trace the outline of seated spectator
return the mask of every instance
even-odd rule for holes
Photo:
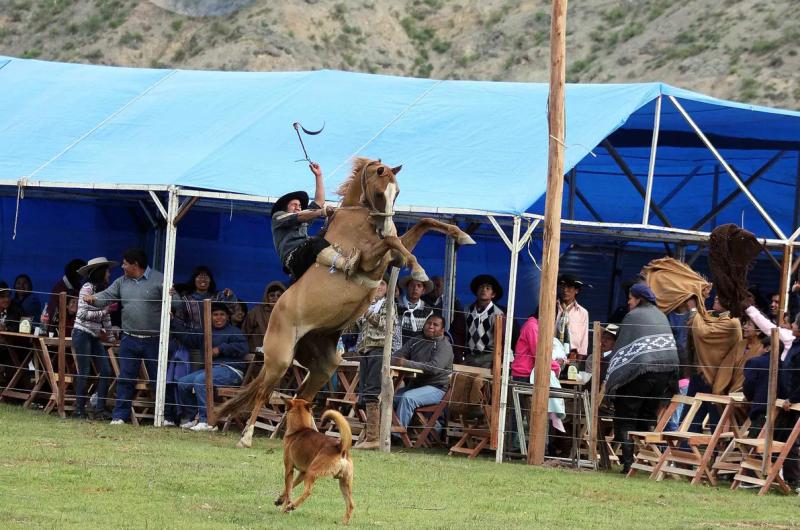
[[[232,386],[241,384],[243,376],[244,364],[241,359],[247,354],[247,342],[241,331],[230,323],[231,312],[226,303],[216,302],[212,304],[212,353],[213,357],[212,378],[214,386]],[[207,424],[205,370],[199,370],[185,376],[178,381],[178,400],[181,412],[190,416],[181,418],[180,426],[195,431],[214,431],[217,427]],[[180,341],[189,348],[203,348],[203,335],[191,332],[180,320],[173,320],[173,327]],[[195,411],[197,411],[198,420],[194,420]]]
[[[29,319],[33,322],[39,321],[42,311],[42,305],[38,295],[33,292],[32,279],[26,274],[19,274],[14,282],[14,300],[22,309],[22,316]]]
[[[77,270],[86,265],[86,261],[76,257],[64,266],[64,274],[60,280],[52,287],[49,299],[41,318],[41,322],[46,331],[51,325],[59,306],[59,294],[62,292],[68,292],[77,293],[82,285],[80,275]]]
[[[22,318],[22,309],[12,298],[12,294],[6,281],[0,281],[0,331],[4,331],[19,332],[19,324]]]
[[[444,320],[439,314],[432,314],[426,320],[423,327],[423,335],[406,341],[392,357],[393,364],[406,367],[419,369],[424,372],[407,381],[407,385],[396,392],[394,398],[394,406],[401,425],[408,426],[417,407],[440,403],[449,386],[449,379],[453,366],[453,352],[451,344],[444,336]]]
[[[65,329],[65,337],[71,337],[78,311],[78,292],[70,290],[67,293],[67,309]],[[60,321],[61,317],[57,308],[55,312],[51,317],[50,321],[51,325],[51,329],[57,336],[59,332]]]
[[[470,284],[470,289],[476,297],[476,301],[467,307],[462,331],[456,328],[454,324],[453,333],[455,337],[463,337],[463,342],[459,342],[459,352],[458,359],[461,363],[476,367],[491,368],[493,363],[494,353],[495,322],[498,315],[504,315],[503,311],[495,302],[503,296],[503,290],[496,278],[487,274],[482,274],[473,278]]]
[[[748,333],[745,327],[745,334],[749,335],[747,342],[750,346],[750,337],[756,337],[757,343],[757,355],[747,360],[744,371],[744,385],[742,389],[746,400],[751,403],[748,414],[751,424],[748,436],[756,438],[765,422],[767,409],[769,378],[770,352],[770,338],[762,335],[758,337],[755,333]]]
[[[640,283],[631,288],[629,299],[630,312],[623,319],[606,376],[606,394],[614,399],[615,411],[615,438],[622,443],[623,451],[621,461],[624,473],[628,472],[633,461],[634,448],[628,437],[628,430],[646,431],[655,421],[662,402],[669,399],[677,390],[678,356],[674,338],[666,316],[657,308],[655,294],[646,284]]]
[[[534,367],[537,347],[538,335],[538,319],[534,316],[530,316],[522,326],[519,338],[514,349],[514,357],[510,366],[512,381],[521,382],[528,382]]]
[[[272,311],[279,298],[286,290],[285,285],[279,281],[272,281],[265,287],[262,303],[257,305],[248,312],[243,325],[242,329],[247,338],[250,351],[254,352],[263,345],[263,341]]]
[[[432,281],[422,282],[412,279],[411,276],[405,276],[398,281],[398,286],[402,289],[405,294],[400,298],[397,311],[402,331],[402,336],[404,341],[414,337],[420,337],[423,332],[423,326],[429,316],[434,313],[433,309],[427,306],[421,296],[430,293],[433,288]]]
[[[232,310],[231,318],[231,322],[236,328],[242,329],[242,327],[248,311],[247,304],[243,302],[239,301],[234,304]]]
[[[86,381],[90,373],[92,361],[99,371],[99,379],[96,391],[99,402],[93,414],[100,419],[111,419],[105,408],[105,402],[110,384],[114,376],[108,355],[103,342],[109,339],[111,328],[110,312],[114,305],[99,308],[85,301],[84,296],[92,296],[108,287],[110,276],[110,267],[116,266],[118,262],[107,260],[104,256],[91,259],[78,273],[87,278],[87,282],[81,287],[72,337],[72,345],[77,364],[77,374],[75,380],[76,403],[73,417],[80,419],[86,418]]]

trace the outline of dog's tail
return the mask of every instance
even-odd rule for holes
[[[327,419],[332,419],[337,425],[340,434],[342,453],[343,455],[349,452],[352,444],[352,433],[349,424],[343,415],[337,411],[333,410],[328,410],[323,413],[321,418],[323,422]]]

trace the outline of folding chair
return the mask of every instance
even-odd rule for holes
[[[421,430],[414,441],[413,448],[430,447],[435,444],[440,446],[443,442],[437,431],[437,425],[440,419],[444,419],[446,424],[445,413],[452,394],[452,384],[449,384],[447,391],[439,403],[431,405],[419,407],[415,409],[414,416],[421,426]]]
[[[666,427],[670,419],[681,405],[690,407],[679,427],[677,432],[687,432],[701,404],[692,397],[676,394],[671,399],[669,405],[662,410],[658,418],[654,431],[629,431],[628,436],[634,445],[634,460],[626,477],[631,477],[641,470],[651,474],[662,456],[661,448],[665,443],[664,436]],[[609,455],[614,454],[612,449]]]
[[[712,486],[717,484],[716,478],[711,472],[712,462],[715,452],[719,452],[721,443],[734,438],[734,432],[730,431],[733,412],[733,398],[729,396],[721,396],[700,393],[694,396],[698,403],[711,403],[722,408],[719,421],[711,433],[697,433],[685,431],[671,432],[666,432],[661,435],[667,445],[665,450],[652,472],[651,477],[659,481],[669,474],[685,476],[691,478],[691,484],[697,484],[706,479]]]
[[[450,447],[449,454],[463,454],[472,459],[478,456],[482,450],[489,446],[491,441],[491,407],[490,403],[491,387],[489,380],[469,374],[455,374],[454,380],[460,377],[469,377],[473,379],[473,384],[482,383],[479,393],[479,403],[466,403],[470,407],[477,407],[474,415],[458,414],[457,416],[461,424],[461,436],[454,445]],[[464,399],[459,396],[454,399]],[[451,386],[455,387],[455,380]]]
[[[215,387],[216,403],[222,404],[231,399],[238,393],[240,389],[247,385],[256,375],[256,363],[254,354],[246,354],[243,359],[246,367],[241,384],[238,386],[233,386]],[[227,432],[232,422],[234,422],[243,429],[246,426],[240,417],[228,416],[224,420],[222,431]],[[218,423],[223,421],[223,418],[216,418]]]
[[[765,455],[766,445],[766,429],[763,427],[757,438],[741,438],[734,440],[742,451],[743,455],[739,470],[734,477],[731,489],[736,490],[741,483],[753,484],[760,487],[758,495],[765,495],[773,485],[786,494],[792,491],[781,476],[780,472],[800,433],[800,415],[799,415],[785,442],[781,442],[773,440],[770,445],[769,455]],[[775,404],[777,415],[790,413],[783,410],[784,400],[778,399]],[[792,404],[789,410],[796,413],[800,413],[800,404]],[[773,463],[772,459],[775,455],[778,455]],[[748,470],[752,475],[748,474]]]

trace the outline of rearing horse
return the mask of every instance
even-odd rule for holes
[[[324,238],[343,253],[359,250],[360,262],[350,278],[340,271],[331,272],[327,267],[315,264],[281,296],[273,309],[263,343],[264,362],[260,373],[232,399],[223,404],[217,412],[218,417],[224,417],[249,406],[253,409],[237,447],[250,447],[258,413],[295,358],[309,371],[297,391],[297,397],[310,401],[331,377],[342,360],[335,349],[342,330],[362,315],[367,308],[388,265],[410,266],[413,278],[426,281],[427,275],[411,252],[424,234],[431,229],[457,239],[459,245],[474,244],[472,238],[456,226],[428,218],[423,218],[399,238],[393,221],[394,205],[399,191],[396,176],[401,167],[391,168],[378,160],[356,158],[350,176],[338,189],[343,202],[330,221]]]

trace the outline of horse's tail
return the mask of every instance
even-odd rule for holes
[[[341,442],[341,451],[343,456],[349,452],[352,444],[352,432],[349,424],[342,414],[335,410],[329,409],[323,413],[321,419],[323,422],[327,419],[332,419],[337,425],[340,434]]]
[[[243,388],[239,390],[234,397],[225,402],[215,410],[217,418],[223,418],[236,414],[246,407],[251,408],[258,402],[263,404],[268,396],[270,390],[266,385],[266,370],[262,365],[262,369],[258,376],[255,378]]]

